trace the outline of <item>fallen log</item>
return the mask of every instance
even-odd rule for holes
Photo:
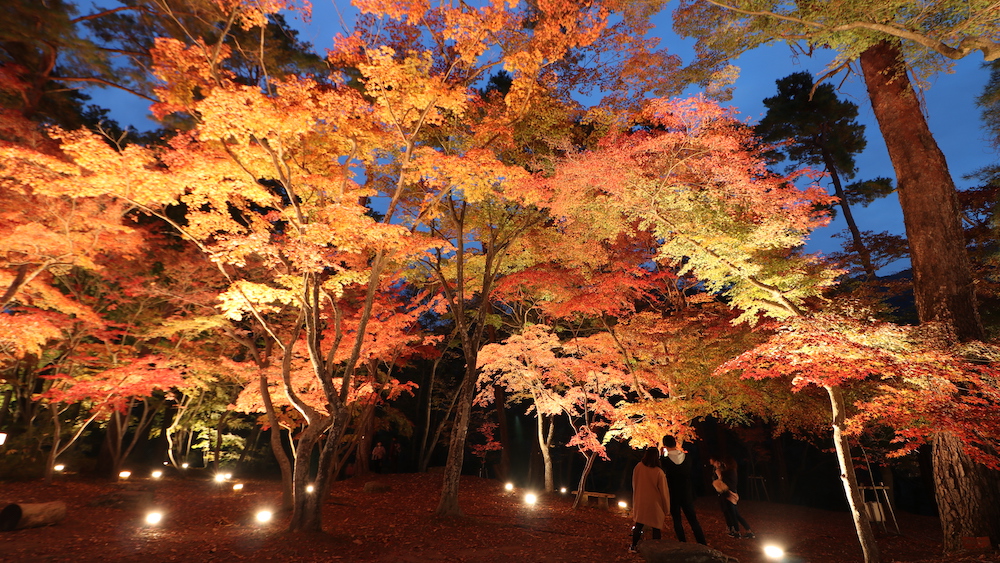
[[[0,531],[9,531],[19,529],[44,526],[56,524],[66,517],[67,506],[62,500],[44,503],[20,503],[9,504],[0,511]]]

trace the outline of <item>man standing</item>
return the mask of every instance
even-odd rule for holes
[[[682,542],[686,541],[685,531],[681,517],[681,511],[686,516],[697,543],[708,545],[704,533],[697,519],[694,506],[694,497],[692,489],[692,465],[683,449],[678,448],[675,437],[668,435],[663,437],[663,452],[666,456],[660,461],[666,477],[670,494],[670,513],[677,539]]]

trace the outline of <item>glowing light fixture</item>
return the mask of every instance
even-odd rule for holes
[[[529,493],[525,495],[525,503],[529,505],[533,505],[536,504],[537,500],[537,496],[533,493]]]
[[[144,521],[148,524],[153,525],[160,523],[162,519],[163,515],[161,512],[155,511],[147,514]]]
[[[232,478],[232,474],[231,473],[228,473],[224,474],[224,479],[227,480],[231,479]]]
[[[505,486],[505,490],[509,491],[513,491],[514,486],[513,483],[509,483],[508,481]]]
[[[163,464],[165,466],[169,466],[169,462],[168,461],[164,461]]]
[[[273,513],[268,510],[260,510],[256,515],[256,520],[261,523],[265,523],[270,521],[273,517]]]
[[[560,488],[560,494],[566,494],[567,492],[567,488],[565,487]]]
[[[236,491],[241,491],[244,487],[245,486],[241,483],[237,483],[233,485],[233,490]]]
[[[220,483],[226,480],[227,479],[225,475],[220,473],[215,475],[214,478],[215,481]]]
[[[7,433],[0,433],[0,445],[3,445],[6,441],[7,437]]]
[[[780,547],[773,545],[766,545],[763,549],[764,553],[767,558],[776,560],[784,557],[784,550]]]
[[[189,463],[185,463],[187,462],[181,464],[182,469],[187,469],[189,467]]]
[[[131,472],[126,470],[125,471],[121,471],[119,474],[119,478],[122,479],[127,479],[131,476]]]
[[[315,489],[314,485],[310,484],[311,485],[307,485],[306,490],[307,493],[312,493],[316,490]]]
[[[628,505],[626,501],[619,501],[618,504],[619,507],[623,509],[625,509],[629,506]]]
[[[63,464],[58,464],[53,467],[54,471],[59,472],[61,472],[65,470],[65,465]]]
[[[151,476],[155,479],[159,479],[163,476],[163,472],[159,470],[157,470],[152,472]]]

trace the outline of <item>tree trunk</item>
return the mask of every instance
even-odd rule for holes
[[[940,321],[952,327],[960,341],[984,339],[984,330],[978,313],[970,266],[964,243],[956,192],[944,157],[930,132],[906,72],[897,44],[884,41],[869,48],[861,55],[861,65],[871,101],[897,175],[898,189],[910,249],[917,309],[921,322]],[[934,440],[935,495],[938,501],[946,551],[959,550],[961,537],[966,531],[980,529],[985,521],[993,524],[992,542],[997,543],[996,529],[1000,526],[994,507],[998,499],[995,479],[988,479],[968,462],[952,437]]]
[[[549,493],[554,491],[554,480],[551,455],[550,446],[552,438],[554,425],[554,417],[551,416],[539,415],[537,423],[537,432],[538,442],[543,461],[544,471],[544,490]]]
[[[65,518],[68,506],[62,501],[28,504],[9,504],[0,511],[0,531],[8,531],[26,528],[53,525]]]
[[[946,432],[934,434],[932,456],[935,494],[944,535],[944,551],[949,553],[961,550],[963,537],[988,537],[995,547],[1000,541],[1000,489],[998,483],[997,473],[972,461],[964,451],[961,440],[953,434]]]
[[[510,472],[510,457],[509,453],[511,448],[509,431],[506,414],[506,395],[502,387],[495,385],[493,386],[494,396],[494,403],[498,420],[499,440],[501,444],[500,462],[496,472],[499,480],[504,481],[509,480]]]
[[[281,441],[281,430],[270,393],[265,371],[260,370],[258,382],[270,430],[269,435],[269,442],[279,466],[282,478],[282,510],[289,510],[293,509],[293,480],[291,463]]]
[[[879,550],[867,514],[864,509],[863,499],[858,484],[848,442],[843,433],[846,419],[845,406],[842,391],[838,386],[826,386],[832,410],[832,420],[833,436],[845,491],[852,512],[856,530],[864,555],[864,563],[877,563],[879,559]]]
[[[426,402],[424,412],[424,426],[418,456],[418,472],[426,472],[428,462],[430,455],[427,450],[434,447],[433,443],[429,444],[430,431],[431,427],[433,395],[437,369],[443,357],[443,354],[434,359],[424,394],[426,397]]]
[[[2,400],[3,404],[0,408],[0,428],[5,428],[4,423],[8,414],[10,411],[10,406],[13,393],[13,388],[9,388],[4,392]]]
[[[832,157],[824,145],[821,150],[825,166],[830,175],[835,194],[840,199],[840,205],[844,218],[852,237],[852,247],[858,254],[863,268],[869,280],[876,279],[876,272],[871,258],[871,254],[864,242],[859,228],[856,223],[839,175]]]
[[[452,430],[447,460],[444,470],[444,475],[441,496],[435,513],[440,516],[462,516],[458,501],[458,492],[461,473],[464,460],[466,439],[473,401],[475,396],[474,390],[477,376],[475,353],[472,358],[467,361],[466,370],[458,395],[456,415]]]
[[[222,468],[221,463],[221,454],[224,432],[227,426],[228,418],[231,411],[227,411],[222,414],[216,428],[216,438],[213,451],[214,457],[214,471],[217,473],[221,472]]]
[[[293,493],[292,514],[289,524],[288,532],[322,532],[321,496],[315,492],[311,494],[307,492],[307,487],[311,484],[309,472],[311,458],[315,447],[328,425],[328,419],[310,423],[300,435],[293,466]]]
[[[959,340],[982,340],[984,333],[977,307],[970,264],[966,252],[956,191],[944,156],[932,135],[923,114],[916,94],[908,78],[898,44],[882,41],[863,52],[860,61],[869,96],[895,171],[914,278],[914,291],[920,322],[939,321],[953,327]]]
[[[579,481],[577,489],[577,494],[574,500],[572,507],[574,509],[578,508],[586,490],[586,482],[595,460],[598,454],[591,452],[582,452],[585,458],[586,462]]]

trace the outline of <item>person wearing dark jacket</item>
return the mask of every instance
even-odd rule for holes
[[[715,470],[715,478],[713,486],[718,494],[719,501],[727,526],[727,533],[734,538],[754,538],[755,535],[747,521],[740,515],[737,506],[739,498],[737,491],[737,469],[735,461],[730,457],[712,456],[709,461]],[[746,533],[741,536],[739,529],[740,524],[746,529]]]
[[[678,447],[674,436],[667,435],[663,437],[663,456],[661,462],[666,478],[670,494],[670,513],[676,537],[680,542],[686,542],[686,536],[682,519],[682,513],[687,519],[697,543],[708,545],[705,536],[696,515],[694,504],[694,496],[692,488],[692,462],[684,450]]]

